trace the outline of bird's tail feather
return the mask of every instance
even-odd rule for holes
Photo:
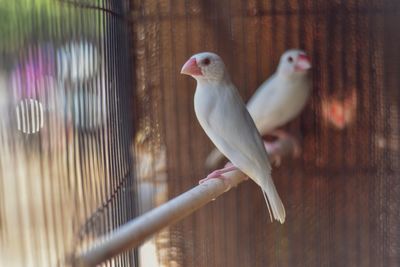
[[[205,167],[210,170],[211,169],[215,169],[217,166],[221,161],[224,157],[224,156],[218,149],[214,149],[208,156],[205,162]]]
[[[271,221],[273,221],[273,218],[283,224],[285,220],[286,215],[284,206],[278,194],[274,185],[272,184],[266,183],[266,185],[262,187],[263,195],[267,205]]]
[[[268,199],[264,190],[262,190],[262,191],[265,201],[266,202],[269,213],[270,219],[272,223],[273,221],[273,220],[270,207],[270,202],[269,204]]]

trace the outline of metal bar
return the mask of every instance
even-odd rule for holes
[[[221,195],[245,180],[246,176],[241,171],[233,171],[224,175],[227,179],[212,179],[205,182],[180,195],[158,207],[127,223],[116,230],[107,237],[103,237],[93,243],[94,245],[85,252],[72,258],[72,266],[94,266],[117,255],[122,252],[138,246],[157,232],[166,227],[172,225],[188,216],[206,204],[214,200]],[[286,155],[292,152],[292,145],[291,141],[285,140],[280,140],[280,145],[285,148],[283,153]]]

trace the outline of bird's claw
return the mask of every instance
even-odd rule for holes
[[[281,130],[277,130],[270,134],[275,136],[278,138],[276,141],[270,142],[264,142],[265,147],[269,155],[275,166],[279,166],[280,165],[282,160],[282,156],[289,152],[287,147],[282,145],[282,140],[288,140],[290,143],[290,151],[292,152],[292,156],[296,158],[300,156],[302,150],[300,145],[296,138],[289,134]]]
[[[212,172],[208,175],[207,176],[205,179],[207,179],[220,178],[224,172],[223,172],[220,170],[216,170]]]
[[[272,163],[276,166],[280,166],[282,158],[280,154],[280,148],[279,144],[275,141],[276,142],[264,142],[265,147],[270,158]]]
[[[224,173],[232,171],[237,169],[232,163],[228,162],[225,166],[224,168],[216,170],[212,172],[205,178],[199,181],[199,184],[201,184],[211,179],[222,179],[226,184],[226,181],[229,187],[227,190],[229,190],[232,186],[229,179],[227,177],[223,176]]]
[[[227,163],[224,168],[216,170],[210,173],[207,177],[208,178],[220,178],[224,173],[232,171],[237,169],[233,164],[229,163]]]
[[[200,185],[209,180],[214,179],[221,179],[224,183],[225,184],[228,186],[227,190],[225,192],[230,190],[233,186],[230,182],[230,180],[226,177],[222,175],[217,176],[219,177],[207,177],[203,179],[202,178],[199,182]]]

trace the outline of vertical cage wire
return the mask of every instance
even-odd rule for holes
[[[105,235],[135,216],[136,209],[135,198],[136,183],[133,176],[129,149],[132,139],[132,117],[133,84],[131,69],[129,26],[128,20],[129,2],[121,0],[83,1],[73,0],[41,1],[18,0],[14,1],[0,1],[0,15],[2,19],[0,31],[3,37],[0,43],[0,91],[1,97],[0,139],[2,150],[0,158],[0,266],[66,266],[70,253],[77,253],[93,245],[93,240]],[[106,266],[136,266],[135,250],[131,250],[109,261]]]

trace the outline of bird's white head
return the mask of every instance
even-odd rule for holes
[[[280,61],[278,68],[278,72],[279,74],[288,75],[296,75],[307,74],[309,70],[311,67],[311,61],[310,59],[304,51],[296,49],[292,49],[287,51],[281,56]]]
[[[227,75],[225,70],[225,66],[221,58],[217,54],[209,52],[202,52],[204,53],[199,53],[192,56],[183,66],[181,70],[181,74],[185,74],[191,76],[197,80],[220,81]]]

